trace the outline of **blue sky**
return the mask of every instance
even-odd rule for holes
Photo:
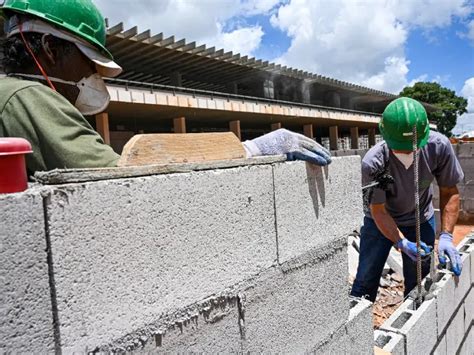
[[[155,34],[159,32],[197,42],[275,62],[292,67],[397,94],[404,87],[418,81],[436,81],[469,99],[470,114],[463,117],[463,129],[470,128],[474,118],[474,0],[138,0],[94,0],[111,23],[124,22],[126,27],[138,26],[140,30],[151,29]]]

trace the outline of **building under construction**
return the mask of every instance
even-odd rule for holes
[[[363,217],[360,162],[361,149],[335,153],[331,165],[322,168],[301,161],[287,162],[283,156],[160,166],[57,170],[35,173],[35,180],[25,192],[0,195],[0,353],[264,353],[371,354],[375,351],[381,354],[474,354],[474,235],[467,236],[457,247],[464,265],[460,278],[446,270],[436,271],[422,282],[426,295],[419,305],[410,298],[400,300],[397,309],[374,333],[371,302],[348,297],[349,282],[348,236],[360,227]],[[136,133],[173,132],[177,133],[231,131],[244,140],[283,126],[337,147],[356,149],[374,144],[380,113],[393,95],[226,52],[131,29],[124,31],[122,24],[108,28],[108,47],[125,70],[120,78],[107,81],[112,100],[107,112],[90,119],[107,142],[118,151]],[[455,149],[466,176],[460,185],[463,215],[474,213],[474,197],[469,187],[474,175],[474,144],[459,144]],[[400,272],[393,267],[385,273],[390,276]]]
[[[107,112],[89,120],[107,142],[120,152],[125,143],[136,133],[170,133],[232,131],[241,139],[249,139],[278,128],[284,127],[317,139],[321,143],[332,149],[355,149],[375,144],[376,128],[381,112],[394,95],[322,76],[210,47],[165,36],[161,33],[153,35],[148,31],[138,33],[137,27],[124,30],[123,23],[107,28],[107,47],[125,71],[118,78],[107,81],[112,100]]]

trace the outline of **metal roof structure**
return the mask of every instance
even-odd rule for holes
[[[174,36],[166,37],[161,33],[152,36],[150,29],[139,33],[136,26],[125,30],[123,23],[119,23],[107,29],[107,47],[114,56],[116,60],[124,69],[120,79],[161,84],[170,84],[170,75],[177,72],[183,75],[182,84],[185,87],[218,91],[226,90],[226,85],[232,82],[238,82],[255,76],[268,77],[281,76],[331,88],[385,99],[393,99],[396,95],[304,71],[246,56],[213,47],[208,48],[204,45],[197,45],[195,41],[189,43],[184,39],[176,40]]]

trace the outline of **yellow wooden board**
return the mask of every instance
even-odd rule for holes
[[[124,147],[118,166],[140,166],[154,164],[193,163],[220,160],[224,160],[241,159],[246,157],[245,151],[239,139],[231,132],[224,132],[222,133],[200,133],[178,134],[144,134],[134,136]]]

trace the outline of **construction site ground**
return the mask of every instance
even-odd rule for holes
[[[377,298],[373,308],[373,315],[374,329],[378,329],[383,322],[390,317],[391,314],[400,306],[404,299],[403,295],[404,293],[403,278],[395,272],[386,275],[382,278],[378,293]],[[454,232],[454,242],[456,245],[472,231],[474,230],[474,225],[456,225]]]

